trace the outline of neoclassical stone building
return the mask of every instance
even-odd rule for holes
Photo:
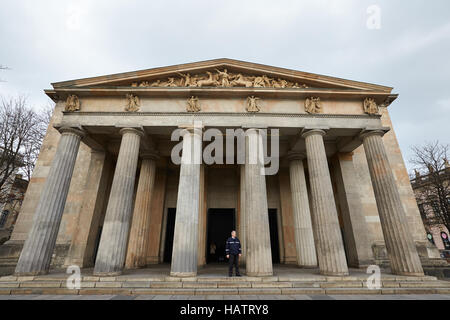
[[[207,61],[55,83],[46,93],[57,104],[12,237],[1,249],[1,256],[17,259],[16,274],[45,274],[50,268],[72,265],[94,268],[94,274],[110,275],[169,261],[172,276],[192,276],[204,265],[215,262],[222,244],[232,229],[236,228],[244,247],[242,260],[248,275],[264,276],[273,274],[273,264],[279,263],[319,269],[325,275],[347,275],[349,267],[362,267],[372,264],[389,264],[393,273],[403,275],[423,275],[422,265],[439,257],[437,250],[428,242],[387,108],[398,96],[388,87],[228,59]],[[227,129],[242,129],[247,131],[246,152],[251,141],[262,145],[261,129],[278,129],[280,166],[275,175],[260,175],[262,164],[195,163],[187,161],[178,165],[171,161],[172,148],[179,142],[171,140],[172,131],[182,127],[182,147],[194,144],[207,147],[202,135],[208,128],[220,129],[225,136]],[[201,128],[192,127],[195,122],[201,122]]]

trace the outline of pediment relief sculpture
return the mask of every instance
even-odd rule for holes
[[[247,106],[246,108],[247,112],[254,113],[259,112],[260,110],[260,108],[257,103],[257,100],[259,100],[259,98],[252,96],[251,96],[247,98]]]
[[[201,108],[199,104],[199,100],[198,97],[191,96],[187,101],[187,112],[197,112],[201,111]]]
[[[376,102],[373,98],[366,98],[364,101],[363,106],[364,104],[364,112],[370,115],[374,115],[379,113],[379,109],[378,106]]]
[[[222,87],[226,88],[233,87],[239,87],[272,88],[308,88],[306,84],[301,84],[283,79],[277,78],[272,78],[265,75],[256,76],[252,75],[245,75],[241,73],[236,73],[230,72],[226,69],[221,70],[216,69],[211,71],[207,71],[203,74],[178,73],[178,76],[172,76],[165,79],[161,79],[150,81],[133,82],[131,86],[134,87],[199,87]]]
[[[79,98],[75,95],[69,95],[66,100],[65,111],[72,112],[80,110],[80,103]]]
[[[140,100],[138,96],[132,94],[128,94],[126,95],[127,103],[125,107],[125,111],[130,112],[134,112],[139,111],[140,107]]]
[[[321,102],[320,97],[309,97],[311,98],[307,98],[305,102],[305,111],[310,114],[318,114],[323,112],[322,106]]]

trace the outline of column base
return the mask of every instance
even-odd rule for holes
[[[393,272],[391,273],[397,275],[401,276],[416,277],[422,277],[426,275],[422,272],[421,274],[420,272],[418,273],[399,272]]]
[[[318,265],[297,265],[299,268],[304,269],[314,269],[318,268]]]
[[[173,277],[178,277],[182,278],[191,277],[196,277],[197,275],[197,273],[195,272],[170,272],[170,276]]]
[[[40,271],[22,272],[14,272],[14,276],[22,276],[20,277],[32,276],[47,275],[49,272],[46,270],[42,270],[44,271]]]

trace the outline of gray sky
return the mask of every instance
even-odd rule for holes
[[[390,86],[401,96],[391,105],[390,112],[405,160],[409,159],[411,145],[439,139],[442,143],[450,143],[450,0],[417,1],[392,0],[380,1],[375,0],[245,1],[209,1],[79,0],[1,0],[0,5],[0,63],[12,69],[0,72],[0,94],[6,96],[25,94],[33,106],[40,108],[49,102],[43,91],[53,82],[224,57]],[[376,11],[366,12],[371,5],[375,5],[382,11],[378,21]],[[381,29],[373,29],[379,20]]]

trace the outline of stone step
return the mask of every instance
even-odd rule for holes
[[[325,295],[345,295],[398,294],[450,294],[450,288],[395,288],[370,290],[366,288],[234,288],[170,288],[84,288],[77,290],[72,290],[65,288],[0,288],[0,295],[20,295],[35,294],[58,295],[96,295],[100,294],[117,295]]]

